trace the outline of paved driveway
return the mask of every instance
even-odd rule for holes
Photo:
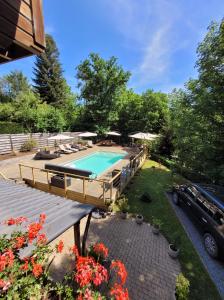
[[[176,213],[176,214],[183,226],[188,236],[192,242],[202,261],[209,274],[216,286],[222,298],[224,299],[224,263],[220,261],[211,258],[207,253],[203,245],[202,236],[200,232],[198,230],[196,226],[181,207],[182,206],[176,206],[172,201],[172,195],[171,193],[167,193],[167,197]]]

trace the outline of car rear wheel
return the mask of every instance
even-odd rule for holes
[[[215,239],[214,238],[210,233],[206,233],[204,236],[204,245],[206,250],[211,257],[216,258],[218,257],[218,246]]]
[[[178,194],[175,192],[173,192],[172,199],[172,200],[175,205],[179,205],[179,203],[180,203]]]

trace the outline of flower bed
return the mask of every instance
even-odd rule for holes
[[[40,214],[39,222],[29,223],[25,217],[11,218],[3,222],[9,226],[16,226],[16,228],[10,236],[4,235],[0,237],[0,299],[75,299],[80,300],[84,299],[93,300],[97,299],[100,300],[106,299],[123,300],[129,299],[127,287],[125,288],[127,273],[124,264],[118,260],[108,261],[109,250],[101,242],[91,246],[86,256],[81,256],[75,244],[70,250],[71,255],[75,258],[74,268],[72,272],[65,275],[61,283],[52,281],[49,275],[49,268],[53,261],[56,253],[63,253],[64,247],[63,241],[59,241],[54,250],[47,245],[47,237],[42,231],[46,218],[45,214]],[[21,257],[21,250],[31,245],[35,246],[30,257]],[[53,254],[53,259],[49,259]]]

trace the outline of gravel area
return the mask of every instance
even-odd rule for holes
[[[181,207],[182,206],[176,206],[172,201],[172,195],[171,193],[167,193],[167,197],[171,204],[176,214],[183,226],[188,236],[192,242],[202,261],[210,276],[217,288],[222,298],[224,299],[224,262],[216,260],[210,257],[207,253],[204,247],[201,233],[200,232],[196,227],[196,226]]]

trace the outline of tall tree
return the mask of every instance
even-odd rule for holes
[[[207,35],[198,48],[198,60],[196,65],[200,74],[197,80],[190,80],[186,85],[185,91],[178,91],[173,94],[173,99],[171,108],[172,112],[172,119],[174,135],[174,143],[176,152],[182,165],[209,177],[214,181],[220,182],[224,183],[224,90],[224,20],[219,24],[213,23],[209,26]]]
[[[59,60],[59,52],[55,42],[52,36],[46,34],[46,48],[45,52],[38,56],[36,58],[34,73],[35,76],[33,80],[35,84],[34,87],[35,91],[39,93],[41,99],[48,104],[56,106],[60,106],[63,102],[66,96],[65,80],[63,77],[63,73],[60,61]]]
[[[0,102],[10,102],[15,100],[17,96],[20,92],[26,92],[30,90],[30,86],[27,77],[25,77],[21,71],[17,71],[15,70],[4,76],[0,79]]]
[[[91,53],[88,59],[84,60],[77,68],[77,72],[78,86],[81,90],[80,97],[84,100],[85,110],[85,117],[88,121],[89,126],[99,132],[102,132],[108,129],[118,117],[116,110],[116,104],[117,98],[120,92],[125,86],[130,76],[130,72],[125,72],[122,67],[117,64],[117,59],[112,56],[109,60],[105,60],[95,53]]]

